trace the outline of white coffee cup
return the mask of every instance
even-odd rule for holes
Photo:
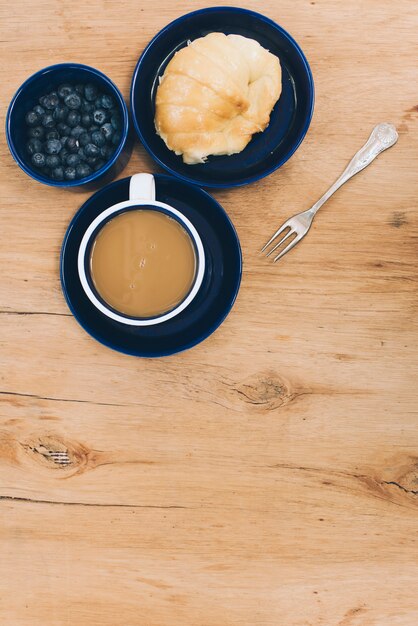
[[[155,199],[155,180],[151,174],[142,173],[131,176],[129,191],[129,200],[118,203],[106,209],[95,218],[88,227],[83,236],[78,253],[78,272],[82,287],[90,301],[101,313],[118,322],[133,326],[149,326],[162,323],[176,316],[190,304],[197,294],[203,281],[205,269],[205,256],[202,241],[196,229],[189,219],[178,210],[171,206]],[[89,260],[86,256],[93,238],[97,235],[99,229],[117,214],[129,210],[137,209],[142,206],[152,209],[161,210],[166,214],[175,219],[186,229],[194,244],[196,255],[196,269],[194,282],[187,296],[177,307],[161,315],[148,318],[135,318],[117,312],[100,299],[92,286],[92,282],[87,275],[89,264]]]

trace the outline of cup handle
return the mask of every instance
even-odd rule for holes
[[[155,201],[156,194],[155,189],[155,180],[153,175],[146,173],[140,173],[132,176],[130,180],[129,193],[129,200],[139,200],[142,202],[151,202]]]

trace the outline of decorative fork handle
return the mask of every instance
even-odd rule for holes
[[[398,134],[394,125],[387,123],[379,123],[373,130],[367,142],[355,155],[341,175],[329,189],[309,210],[313,217],[323,204],[347,181],[370,164],[381,152],[394,145],[398,139]]]

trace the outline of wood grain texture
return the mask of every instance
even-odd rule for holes
[[[316,81],[316,109],[309,135],[292,159],[275,174],[246,188],[214,193],[234,221],[242,242],[245,267],[241,292],[231,315],[211,338],[184,354],[152,362],[123,356],[101,346],[83,332],[67,309],[59,286],[59,249],[68,222],[88,193],[66,193],[33,183],[14,163],[0,134],[0,625],[10,626],[402,626],[418,624],[418,568],[417,289],[418,229],[417,196],[418,114],[415,42],[418,23],[418,10],[414,0],[283,0],[245,3],[271,17],[289,30],[306,51]],[[151,37],[170,20],[200,5],[190,2],[91,0],[87,3],[18,0],[1,3],[1,125],[9,99],[24,78],[45,65],[69,59],[94,65],[109,75],[128,97],[131,76],[139,54]],[[400,142],[349,183],[322,209],[308,238],[277,266],[271,266],[256,253],[273,228],[294,212],[307,208],[323,193],[380,120],[396,123]],[[137,142],[131,161],[122,176],[157,169]]]

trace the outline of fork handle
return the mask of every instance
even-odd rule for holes
[[[362,148],[357,152],[341,175],[329,189],[308,211],[314,215],[329,198],[333,194],[347,181],[370,164],[380,153],[394,145],[398,139],[398,134],[394,125],[389,123],[379,123],[373,130],[368,140]]]

